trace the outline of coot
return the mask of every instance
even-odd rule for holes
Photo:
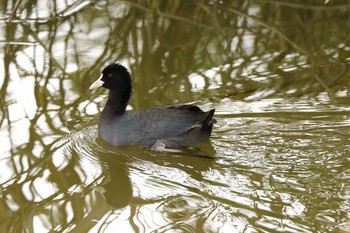
[[[211,134],[213,124],[217,122],[213,117],[215,109],[205,112],[198,107],[193,105],[180,105],[156,107],[138,111],[125,111],[131,95],[132,87],[130,74],[126,68],[119,64],[111,64],[104,68],[99,79],[92,84],[89,89],[93,89],[99,87],[103,87],[109,89],[109,93],[107,102],[99,118],[98,127],[100,136],[108,143],[115,146],[132,145],[139,145],[160,152],[178,153],[182,151],[173,148],[179,148],[201,143],[202,142],[208,140]]]

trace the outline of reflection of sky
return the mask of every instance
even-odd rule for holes
[[[197,91],[203,91],[203,90],[205,86],[205,81],[204,77],[207,77],[210,84],[208,88],[209,89],[215,89],[219,87],[222,84],[221,77],[218,73],[221,69],[219,68],[214,68],[206,71],[204,71],[200,74],[192,74],[188,77],[190,82],[192,86],[192,91],[196,92]]]
[[[11,136],[8,130],[1,130],[1,150],[8,151],[10,150],[11,143],[8,141],[11,140],[14,144],[19,145],[28,142],[29,134],[28,129],[30,125],[27,117],[34,115],[36,110],[35,107],[35,99],[33,95],[33,78],[20,79],[14,65],[12,65],[9,72],[11,73],[10,80],[7,87],[6,86],[7,92],[6,99],[1,101],[8,105],[9,117],[10,122],[7,124],[3,124],[1,128],[8,127],[8,124],[11,124]],[[4,72],[3,54],[1,54],[2,58],[0,62],[0,73],[1,73],[0,77],[1,87],[4,81],[5,70]]]

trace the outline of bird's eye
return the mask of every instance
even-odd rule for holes
[[[107,76],[108,78],[112,78],[112,74],[108,74]]]

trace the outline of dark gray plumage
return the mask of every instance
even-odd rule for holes
[[[213,125],[216,121],[213,117],[215,108],[207,112],[203,112],[199,107],[191,105],[181,105],[158,107],[151,108],[139,111],[126,111],[126,107],[130,97],[132,88],[130,75],[126,68],[119,64],[111,64],[104,69],[101,76],[96,82],[91,85],[90,90],[101,86],[110,90],[106,105],[101,114],[98,125],[100,136],[108,143],[115,146],[130,145],[140,145],[159,152],[181,152],[170,148],[175,148],[184,147],[200,143],[209,139]]]

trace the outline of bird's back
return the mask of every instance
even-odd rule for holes
[[[187,146],[199,143],[208,139],[210,135],[213,123],[217,122],[213,118],[214,109],[208,112],[204,112],[198,107],[190,105],[175,105],[177,106],[163,107],[159,107],[138,111],[126,111],[123,115],[117,116],[109,113],[107,108],[102,112],[99,123],[99,131],[102,138],[109,143],[116,146],[127,145],[139,145],[147,147],[151,147],[156,141],[165,139],[172,142],[173,146],[171,147],[178,147]]]

